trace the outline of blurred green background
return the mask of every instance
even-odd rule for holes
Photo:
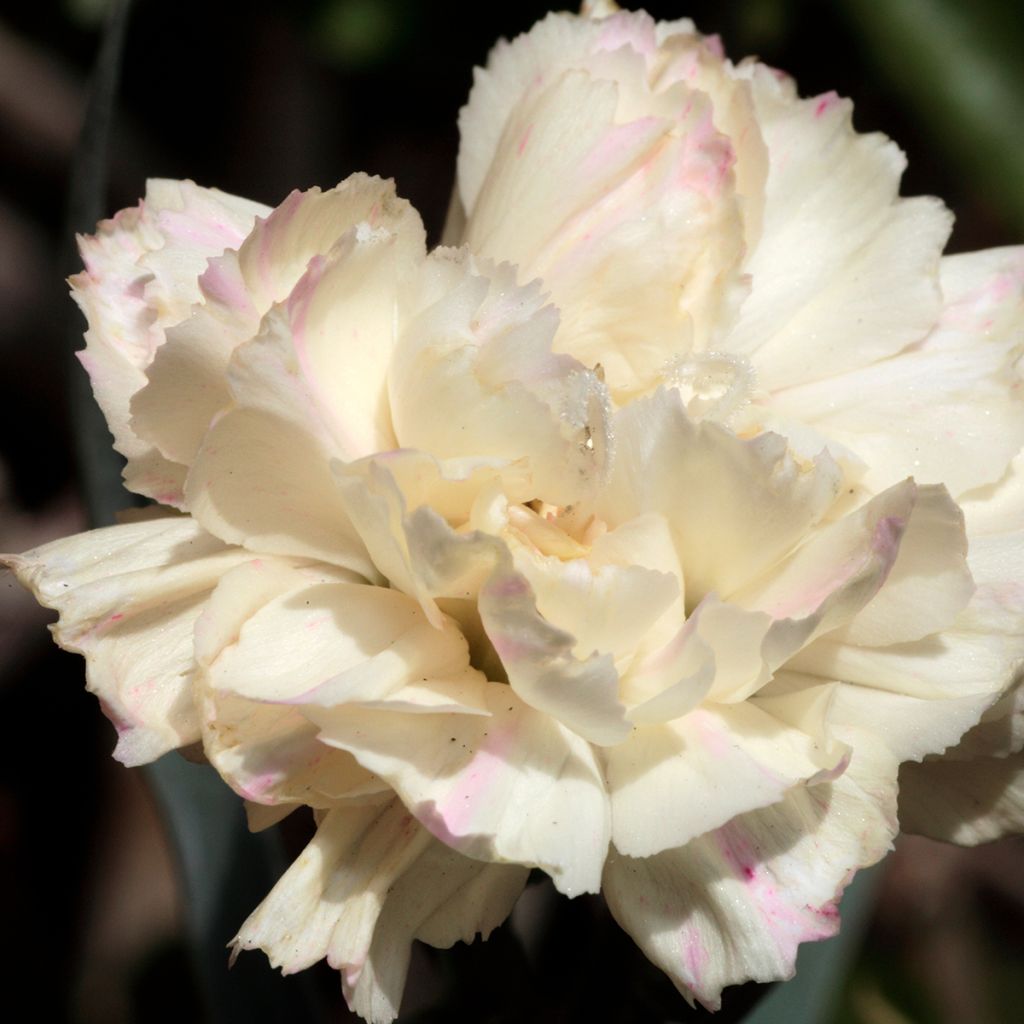
[[[222,948],[283,855],[300,847],[309,823],[291,822],[281,841],[255,842],[242,835],[237,807],[192,766],[170,761],[149,781],[110,762],[113,733],[83,689],[81,662],[49,646],[40,611],[6,579],[0,581],[0,698],[7,739],[0,747],[0,824],[8,999],[29,998],[33,1020],[98,1024],[347,1021],[334,973],[324,968],[299,979],[278,980],[255,953],[243,958],[226,983]],[[105,214],[136,202],[148,176],[186,177],[274,205],[295,187],[330,186],[357,169],[395,178],[437,240],[452,184],[459,108],[494,39],[523,31],[548,9],[546,4],[470,5],[410,0],[134,0],[127,23],[106,176],[75,180]],[[833,89],[854,99],[857,129],[889,133],[909,154],[904,194],[939,194],[955,212],[954,252],[1024,240],[1024,24],[1018,0],[831,0],[695,0],[648,5],[657,18],[691,16],[703,32],[720,32],[730,57],[754,54],[794,75],[804,95]],[[106,0],[6,4],[0,14],[0,371],[6,386],[0,408],[0,549],[16,551],[86,526],[89,515],[76,468],[89,438],[68,397],[81,382],[68,340],[82,330],[64,285],[73,166],[109,5]],[[830,1009],[818,1013],[804,988],[773,1020],[852,1024],[1001,1024],[1019,1019],[1024,999],[1024,886],[1019,839],[968,852],[904,839],[876,880],[878,898],[866,936]],[[515,930],[502,929],[486,946],[417,953],[402,1021],[659,1022],[701,1020],[618,931],[597,899],[555,902],[543,883],[531,887]],[[740,1019],[763,993],[756,985],[728,994],[719,1023]],[[191,888],[183,902],[178,866],[183,855]],[[178,847],[167,834],[168,812],[176,823]]]

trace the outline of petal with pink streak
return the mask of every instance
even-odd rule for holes
[[[306,705],[302,711],[320,728],[323,742],[349,750],[365,768],[387,780],[421,823],[450,848],[480,860],[540,867],[551,875],[558,889],[569,896],[598,890],[609,837],[610,818],[602,774],[590,745],[550,717],[527,707],[506,684],[488,683],[487,698],[490,718],[467,715],[412,716],[350,709],[339,711]]]
[[[187,465],[194,459],[203,435],[216,413],[231,402],[226,370],[233,350],[258,333],[260,319],[274,304],[286,300],[314,257],[326,255],[345,234],[361,223],[369,229],[383,228],[412,237],[423,235],[416,211],[395,195],[393,183],[356,173],[331,190],[294,191],[281,205],[258,220],[241,245],[208,262],[199,278],[199,300],[185,320],[167,331],[167,342],[161,347],[147,373],[148,382],[131,403],[135,431],[156,445],[165,456]]]
[[[130,400],[146,384],[146,372],[165,337],[165,329],[187,315],[189,307],[200,298],[197,279],[209,258],[241,243],[256,217],[267,208],[240,198],[185,182],[155,180],[148,183],[146,201],[99,225],[96,235],[80,237],[79,243],[86,270],[71,278],[72,294],[87,318],[86,348],[80,355],[119,451],[129,459],[125,474],[128,487],[166,504],[180,504],[182,468],[165,458],[134,431],[130,421]]]
[[[778,802],[792,786],[823,781],[845,770],[849,749],[830,739],[820,728],[811,733],[789,725],[776,715],[777,706],[746,703],[731,705],[705,705],[678,719],[664,724],[638,728],[626,741],[606,751],[606,771],[611,799],[614,845],[620,852],[636,857],[647,857],[681,845],[724,824],[737,815]]]
[[[666,972],[686,999],[717,1010],[723,987],[749,980],[770,981],[792,977],[798,944],[833,936],[839,927],[837,900],[855,871],[882,858],[896,833],[895,800],[896,761],[870,734],[849,730],[842,737],[856,751],[847,770],[833,781],[807,787],[797,786],[775,805],[739,816],[724,827],[682,846],[648,858],[634,859],[613,851],[604,874],[603,891],[614,917],[656,965]]]

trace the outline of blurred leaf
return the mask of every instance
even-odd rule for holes
[[[885,4],[866,0],[841,0],[841,5],[871,47],[884,73],[906,98],[950,160],[1011,217],[1017,229],[1024,229],[1024,64],[1019,57],[1024,43],[1024,19],[1020,18],[1019,3],[1006,4],[988,0],[973,0],[969,5],[956,0],[889,0]]]
[[[347,71],[367,69],[391,60],[404,43],[414,12],[401,0],[332,0],[324,4],[317,17],[314,29],[314,42],[318,49],[328,58]]]

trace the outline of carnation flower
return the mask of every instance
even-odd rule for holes
[[[602,891],[617,920],[687,998],[715,1008],[724,985],[791,975],[798,944],[836,932],[838,895],[854,872],[884,856],[903,818],[963,840],[1019,826],[1020,802],[1005,785],[1016,759],[1024,597],[1014,575],[1021,562],[1020,251],[939,259],[950,223],[938,202],[897,197],[902,156],[886,139],[854,133],[846,104],[832,96],[801,101],[790,81],[751,61],[735,66],[691,26],[622,13],[599,19],[556,14],[493,54],[462,115],[458,194],[445,247],[428,253],[419,217],[388,182],[356,174],[330,191],[295,192],[273,211],[187,182],[151,182],[145,201],[81,241],[87,269],[71,283],[90,324],[83,360],[126,466],[126,484],[159,504],[151,517],[56,542],[7,560],[44,605],[58,609],[57,642],[86,656],[88,683],[119,730],[115,757],[134,765],[196,743],[262,828],[305,806],[318,822],[315,838],[237,933],[235,949],[262,948],[286,972],[326,959],[341,972],[346,999],[371,1022],[397,1015],[413,939],[441,947],[487,934],[507,916],[534,867],[567,896]],[[1003,793],[989,816],[938,802],[927,781],[946,750],[972,765],[959,790],[968,803],[974,774]],[[896,806],[901,763],[910,799]]]

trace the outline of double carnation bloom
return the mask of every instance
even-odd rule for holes
[[[387,182],[357,174],[330,191],[295,192],[274,210],[187,182],[151,181],[145,201],[81,240],[86,269],[72,284],[90,325],[83,360],[126,466],[126,485],[162,506],[148,518],[58,541],[9,560],[20,578],[60,614],[57,642],[86,656],[89,685],[118,729],[117,758],[132,765],[196,744],[263,828],[303,805],[314,809],[317,834],[234,940],[293,972],[326,957],[340,971],[351,1006],[375,1023],[396,1016],[413,938],[441,947],[487,933],[507,917],[533,867],[568,896],[601,890],[617,920],[687,996],[714,1008],[725,984],[789,975],[798,943],[837,931],[836,899],[853,872],[882,858],[900,826],[971,842],[1016,826],[1021,802],[1017,680],[1024,651],[1024,417],[1020,369],[1024,251],[1004,250],[941,258],[951,217],[937,200],[898,198],[903,156],[885,137],[855,133],[849,103],[830,95],[801,100],[790,79],[752,60],[734,65],[688,22],[656,24],[643,13],[598,18],[553,15],[493,53],[462,113],[457,193],[444,246],[428,254],[420,218]]]

